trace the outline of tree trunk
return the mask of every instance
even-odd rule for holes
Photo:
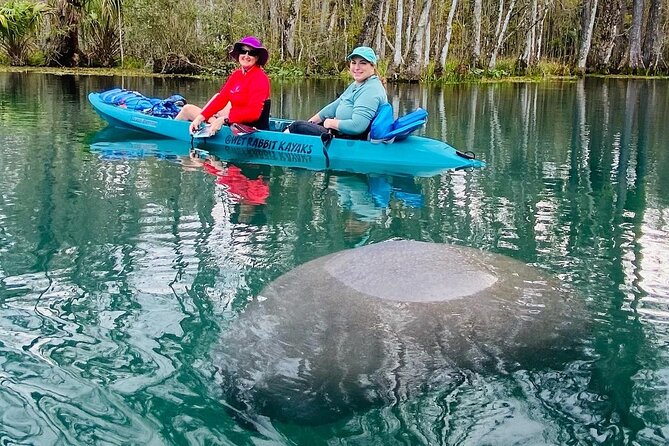
[[[635,72],[644,68],[644,64],[641,52],[641,41],[643,17],[645,0],[634,0],[632,22],[630,29],[629,46],[628,60],[626,66],[630,71]]]
[[[296,58],[296,49],[295,40],[299,14],[302,0],[292,0],[290,3],[287,15],[285,19],[283,31],[283,42],[286,53],[289,58]]]
[[[500,0],[500,4],[498,21],[497,32],[495,37],[496,43],[491,54],[490,60],[488,66],[489,69],[494,69],[496,65],[496,61],[497,55],[503,44],[511,14],[515,6],[515,0],[511,0],[508,11],[502,23],[501,19],[503,12],[503,6],[504,0]]]
[[[441,51],[439,62],[439,68],[442,69],[445,67],[448,55],[450,43],[452,36],[452,24],[455,14],[458,2],[458,0],[452,0],[447,20],[446,29],[445,41]]]
[[[405,33],[404,40],[408,46],[412,40],[412,27],[414,20],[414,16],[415,6],[416,0],[409,0],[404,31]],[[410,51],[410,47],[407,47],[404,56],[406,59],[408,56],[408,52]]]
[[[395,27],[395,34],[394,51],[393,60],[391,65],[389,74],[393,74],[399,71],[402,64],[402,55],[403,45],[402,41],[403,21],[403,0],[397,0],[396,22]]]
[[[82,3],[78,0],[58,0],[55,5],[54,18],[55,21],[54,28],[58,30],[56,35],[52,36],[48,44],[49,50],[49,65],[54,66],[75,67],[79,65],[80,58],[79,41],[79,25],[81,18],[81,13]]]
[[[432,21],[428,20],[425,32],[425,41],[423,53],[423,60],[422,65],[425,67],[429,65],[430,60],[431,38],[431,22]]]
[[[539,22],[537,0],[532,0],[529,17],[529,26],[530,28],[527,33],[525,40],[525,47],[523,52],[518,61],[516,69],[521,72],[526,72],[528,68],[533,67],[536,63],[536,44],[537,46],[536,37],[537,33],[536,26]]]
[[[284,56],[283,51],[283,35],[280,31],[283,29],[282,18],[280,12],[280,5],[279,0],[269,0],[269,6],[267,9],[267,19],[269,23],[269,31],[268,35],[269,41],[279,49],[279,53],[277,59],[283,60]]]
[[[473,44],[471,60],[471,66],[474,68],[480,68],[481,62],[481,27],[482,5],[482,0],[474,0],[473,17],[473,25],[474,29]]]
[[[378,29],[377,42],[376,49],[380,58],[385,60],[386,54],[386,45],[385,28],[386,30],[388,25],[390,14],[391,0],[385,0],[384,12],[383,17],[379,24]]]
[[[596,48],[594,66],[598,71],[607,72],[611,66],[611,62],[612,54],[620,33],[620,28],[623,19],[622,14],[622,0],[613,0],[603,3],[600,12],[600,21],[599,32],[596,40],[598,43]]]
[[[373,0],[373,1],[366,17],[360,35],[358,36],[356,46],[372,46],[374,34],[381,17],[381,12],[384,1],[382,0]]]
[[[535,56],[537,61],[541,60],[542,53],[542,49],[544,30],[545,20],[549,10],[549,4],[544,4],[540,6],[539,11],[540,20],[537,26],[537,37],[535,50],[536,50]]]
[[[660,0],[651,0],[649,16],[646,37],[643,53],[643,57],[646,68],[653,72],[657,72],[662,58],[662,45],[664,38],[664,31],[662,25],[665,19],[665,8],[664,1]]]
[[[423,5],[423,7],[416,27],[416,31],[410,47],[406,65],[405,76],[404,74],[405,80],[414,81],[419,81],[421,74],[421,72],[424,67],[422,63],[422,55],[428,19],[432,4],[432,0],[426,0]]]
[[[598,0],[586,0],[584,4],[583,9],[581,28],[581,39],[578,56],[577,67],[580,70],[585,71],[587,60],[590,50],[594,26],[598,3]]]

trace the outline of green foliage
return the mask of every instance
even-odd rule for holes
[[[146,65],[145,61],[141,59],[134,56],[125,56],[124,59],[123,63],[122,68],[127,69],[144,69]]]
[[[35,3],[24,0],[10,0],[0,8],[0,46],[6,53],[10,61],[10,65],[25,65],[31,52],[35,49],[35,34],[42,21],[43,14],[47,9],[46,5],[42,3]]]
[[[85,5],[85,13],[82,22],[82,36],[83,50],[88,60],[89,65],[104,67],[110,67],[115,66],[120,55],[119,22],[120,9],[121,5],[120,0],[88,0]]]
[[[180,54],[190,58],[198,56],[202,53],[203,46],[197,31],[201,26],[197,3],[193,0],[127,0],[124,4],[125,9],[124,22],[126,41],[128,45],[128,54],[137,57],[142,58],[148,62],[157,59],[161,59],[170,53]]]
[[[432,60],[428,63],[428,64],[426,68],[422,71],[421,77],[421,81],[427,82],[434,81],[437,79],[436,70],[436,62]]]
[[[385,78],[387,75],[390,63],[391,62],[387,59],[380,59],[378,62],[377,67],[377,71],[379,76],[383,78]]]
[[[44,54],[41,50],[36,50],[29,55],[27,61],[27,65],[30,66],[36,67],[40,66],[44,66],[46,62],[46,58]]]
[[[488,78],[495,79],[501,79],[505,77],[509,77],[510,76],[512,72],[505,70],[497,68],[492,68],[494,69],[489,69],[484,72],[484,76]]]
[[[536,66],[532,68],[529,75],[534,75],[543,77],[548,76],[569,76],[573,75],[572,69],[569,65],[557,62],[555,61],[545,60],[539,62]]]
[[[496,64],[495,69],[489,71],[499,71],[502,73],[507,73],[506,76],[510,75],[510,74],[515,72],[516,59],[513,57],[508,57],[504,58],[498,58]]]
[[[289,61],[284,62],[280,62],[271,64],[266,67],[267,73],[274,77],[289,79],[294,79],[301,78],[305,77],[305,68],[298,63]]]

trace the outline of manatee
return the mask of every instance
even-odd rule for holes
[[[222,336],[220,346],[213,354],[218,376],[227,399],[236,408],[284,422],[311,425],[331,422],[354,413],[403,401],[431,391],[443,391],[461,384],[469,372],[484,373],[505,373],[524,368],[561,367],[582,349],[580,334],[587,330],[587,319],[582,299],[557,280],[537,269],[507,257],[461,246],[411,241],[394,240],[335,253],[306,263],[283,275],[268,285],[229,326]]]

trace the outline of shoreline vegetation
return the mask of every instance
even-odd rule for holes
[[[151,71],[142,69],[112,68],[102,68],[80,67],[71,68],[57,67],[40,67],[24,66],[20,67],[4,65],[0,65],[0,72],[9,73],[30,73],[58,75],[107,76],[136,77],[179,78],[204,79],[212,79],[225,78],[225,74],[173,74],[155,73]],[[519,76],[515,75],[503,76],[469,76],[459,79],[454,77],[448,80],[444,79],[424,80],[419,83],[437,83],[451,84],[511,82],[535,82],[574,81],[586,77],[616,79],[634,79],[665,80],[669,79],[668,75],[612,74],[602,74],[592,73],[581,75],[562,75],[548,74],[540,76]],[[280,75],[270,74],[270,77],[276,80],[330,79],[335,79],[346,75],[343,72],[341,76],[321,75],[280,77]],[[393,81],[401,83],[405,81]]]
[[[664,77],[669,73],[669,47],[666,36],[669,23],[667,0],[258,0],[240,5],[223,0],[0,0],[0,66],[83,70],[97,68],[99,74],[112,70],[128,73],[198,76],[212,78],[228,76],[236,64],[228,56],[230,45],[244,35],[258,35],[271,54],[267,73],[275,80],[346,76],[346,55],[354,46],[372,46],[380,57],[379,72],[389,82],[441,82],[446,83],[559,79],[571,79],[588,75]]]

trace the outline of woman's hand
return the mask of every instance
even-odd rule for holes
[[[195,133],[196,132],[200,129],[200,127],[204,120],[204,117],[200,114],[199,113],[191,123],[189,129],[191,134]]]
[[[339,128],[339,119],[333,118],[328,118],[323,121],[323,126],[328,129],[338,130]]]
[[[228,123],[227,122],[228,118],[226,117],[220,117],[211,122],[209,133],[210,131],[210,136],[214,135],[220,130],[223,125]]]
[[[316,124],[320,124],[322,121],[318,113],[317,113],[308,120],[310,122]]]

